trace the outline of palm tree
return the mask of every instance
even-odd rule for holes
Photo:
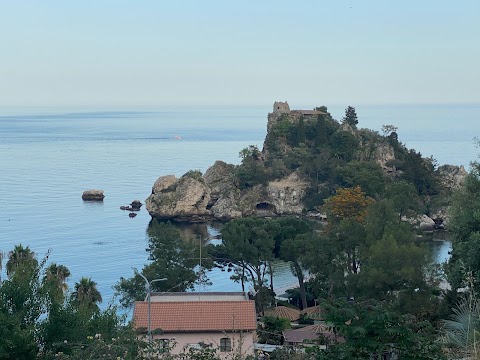
[[[469,295],[459,302],[456,308],[453,309],[453,315],[451,316],[451,320],[443,320],[443,329],[446,342],[458,349],[459,355],[467,359],[480,359],[480,302],[470,291]]]
[[[80,282],[75,283],[75,289],[72,293],[71,297],[74,302],[78,304],[78,306],[86,308],[92,310],[97,310],[98,306],[97,303],[102,303],[102,298],[100,293],[96,287],[97,284],[90,278],[81,277]]]
[[[58,300],[63,301],[64,295],[68,288],[66,281],[69,276],[70,276],[70,272],[68,268],[62,265],[57,265],[56,263],[52,263],[45,271],[44,282],[50,286],[51,291],[51,295]]]
[[[21,244],[15,246],[13,251],[9,252],[8,256],[8,260],[6,264],[6,272],[8,276],[11,276],[19,266],[28,265],[32,265],[30,266],[35,267],[39,264],[35,257],[35,253],[31,251],[29,247],[24,248]]]

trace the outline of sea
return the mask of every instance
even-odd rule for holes
[[[114,286],[121,277],[132,277],[134,268],[141,269],[148,260],[146,230],[151,219],[144,206],[134,219],[118,208],[137,199],[144,203],[157,177],[171,174],[179,176],[194,168],[204,172],[217,160],[238,164],[240,150],[250,145],[262,146],[266,134],[267,114],[272,108],[268,106],[223,106],[135,108],[0,108],[0,251],[6,255],[17,244],[29,246],[41,260],[49,253],[47,263],[54,262],[67,266],[71,270],[70,287],[82,277],[92,277],[103,297],[103,307],[114,299]],[[478,158],[474,138],[480,135],[480,104],[432,105],[356,106],[360,126],[380,131],[383,124],[396,125],[400,141],[427,156],[432,156],[441,164],[463,165],[468,171],[470,162]],[[196,288],[203,291],[241,291],[241,285],[230,280],[230,273],[216,269],[209,274],[212,285]],[[296,282],[287,263],[275,263],[275,283],[278,288],[285,289]],[[215,225],[199,225],[190,232],[199,235],[204,242],[218,241],[219,227]],[[438,263],[446,261],[451,244],[449,240],[438,240],[431,246]],[[105,201],[98,203],[82,201],[81,194],[88,189],[102,189],[105,193]],[[328,109],[335,119],[341,119],[346,106],[333,106]],[[316,105],[304,104],[301,108],[311,109]]]

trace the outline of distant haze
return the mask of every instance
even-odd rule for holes
[[[372,1],[368,0],[304,1],[200,1],[104,0],[100,1],[20,0],[0,2],[0,106],[146,106],[169,105],[269,105],[275,100],[288,101],[292,104],[336,105],[419,103],[480,103],[480,0]]]

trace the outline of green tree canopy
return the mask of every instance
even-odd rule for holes
[[[148,254],[148,258],[151,262],[143,267],[142,273],[147,279],[151,280],[161,278],[166,278],[166,281],[156,282],[152,284],[153,291],[166,291],[170,290],[179,291],[185,291],[193,288],[193,285],[201,280],[208,281],[198,271],[198,265],[200,261],[200,251],[199,244],[182,239],[180,232],[170,222],[166,223],[153,220],[150,223],[147,231],[149,236]],[[137,273],[130,279],[121,278],[119,283],[115,284],[115,288],[122,298],[120,300],[123,305],[128,307],[132,305],[134,300],[142,300],[146,297],[145,282]],[[210,268],[212,263],[205,251],[202,255],[202,270]]]
[[[480,279],[480,173],[480,164],[476,162],[472,164],[471,170],[464,183],[463,187],[458,190],[454,193],[450,210],[450,230],[453,237],[452,248],[452,254],[447,267],[447,275],[453,291],[465,285],[466,274],[471,273],[476,284]]]
[[[354,128],[356,128],[356,126],[358,123],[358,119],[356,111],[354,107],[350,106],[348,106],[345,110],[345,114],[342,120],[343,122],[348,124]]]

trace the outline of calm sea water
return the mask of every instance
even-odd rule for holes
[[[49,260],[66,265],[72,272],[70,284],[84,276],[93,278],[107,303],[113,296],[112,286],[122,277],[132,276],[131,266],[141,268],[147,259],[147,243],[146,230],[150,218],[144,207],[133,220],[118,207],[129,204],[134,199],[146,200],[154,182],[161,175],[173,174],[180,176],[192,168],[204,171],[218,159],[237,164],[239,150],[253,143],[261,148],[266,132],[268,107],[252,107],[103,109],[0,109],[0,202],[2,210],[0,217],[0,251],[7,252],[16,244],[27,245],[41,257],[51,248]],[[433,155],[440,164],[448,163],[466,166],[477,157],[477,150],[474,146],[473,137],[480,136],[480,122],[475,120],[480,112],[480,105],[432,106],[356,107],[361,127],[379,130],[382,124],[397,125],[400,141],[428,156]],[[228,273],[216,270],[209,275],[214,284],[206,290],[240,290],[240,285],[230,281]],[[93,188],[104,189],[106,197],[103,203],[86,203],[81,200],[82,191]],[[293,281],[286,264],[277,264],[277,285],[281,286]],[[441,243],[435,249],[439,260],[446,259],[449,243]],[[338,119],[342,118],[343,108],[331,107],[330,112]],[[215,235],[217,230],[209,227],[210,235]]]

